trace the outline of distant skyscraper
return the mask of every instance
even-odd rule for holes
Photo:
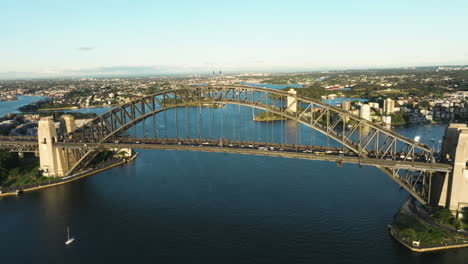
[[[390,98],[386,98],[388,99],[384,100],[384,104],[383,111],[385,115],[390,115],[394,113],[394,101]]]

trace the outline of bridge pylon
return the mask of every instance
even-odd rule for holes
[[[448,126],[445,132],[442,145],[441,153],[444,159],[451,163],[453,167],[452,172],[446,174],[443,181],[441,191],[439,202],[440,205],[450,209],[455,214],[461,213],[462,207],[468,207],[468,128],[466,124],[459,124],[455,123]]]
[[[70,168],[72,168],[75,163],[81,158],[82,154],[78,149],[64,149],[64,154],[69,167]],[[66,114],[61,116],[64,122],[65,128],[66,133],[70,133],[76,130],[77,126],[76,128],[75,118],[71,115]]]
[[[297,100],[296,96],[297,92],[296,90],[291,88],[290,90],[289,88],[287,99],[287,111],[291,112],[292,113],[296,113],[297,111]]]
[[[69,133],[74,132],[72,131],[76,130],[76,125],[74,117],[71,115],[65,114],[67,115],[62,115],[62,117],[61,117],[65,122],[66,132]]]
[[[38,142],[39,146],[40,168],[43,172],[43,175],[47,177],[61,177],[65,175],[69,169],[69,165],[66,161],[63,149],[54,146],[54,143],[57,142],[57,134],[56,130],[55,125],[51,117],[44,117],[39,120],[38,126]]]

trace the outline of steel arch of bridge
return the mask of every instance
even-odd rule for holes
[[[175,107],[197,106],[201,104],[208,103],[236,104],[255,108],[277,114],[289,119],[294,120],[320,132],[360,155],[366,156],[371,152],[379,159],[399,152],[412,154],[418,152],[432,156],[432,151],[428,146],[410,139],[334,106],[319,101],[290,94],[284,91],[265,88],[245,86],[202,86],[196,88],[192,87],[170,90],[143,97],[116,107],[94,119],[80,128],[66,135],[63,140],[73,142],[81,141],[96,142],[105,142],[117,136],[138,123],[151,116]],[[288,110],[285,101],[288,96],[294,97],[299,105],[305,106],[295,113]],[[356,143],[352,138],[357,135],[362,127],[369,127],[369,132],[365,137],[358,135]],[[346,124],[354,123],[352,128],[347,130]]]
[[[101,115],[74,131],[65,135],[61,140],[67,142],[84,142],[105,143],[116,139],[123,133],[143,120],[172,108],[192,106],[200,106],[213,103],[241,105],[267,111],[298,122],[311,128],[333,139],[361,157],[369,157],[379,159],[389,158],[400,154],[405,156],[404,160],[424,157],[429,163],[432,159],[433,152],[428,146],[410,139],[339,108],[316,100],[291,94],[285,91],[256,87],[237,85],[221,85],[219,86],[193,86],[177,89],[162,91],[158,93],[140,98],[116,107]],[[404,171],[387,168],[379,167],[419,200],[423,203],[427,203],[430,187],[421,186],[421,182],[431,182],[425,177],[433,177],[424,171]],[[288,97],[293,97],[299,107],[296,112],[291,111],[286,102]],[[78,163],[93,155],[90,151]]]

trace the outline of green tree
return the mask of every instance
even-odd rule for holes
[[[463,207],[462,210],[463,218],[462,216],[462,221],[466,224],[468,224],[468,207]]]
[[[433,214],[433,216],[436,220],[438,222],[441,224],[447,224],[451,225],[453,224],[455,219],[450,210],[446,208],[440,206],[436,208]]]
[[[7,178],[9,174],[9,170],[14,167],[17,163],[17,156],[11,153],[4,150],[0,150],[0,184],[4,182]]]
[[[394,124],[405,124],[406,122],[404,118],[403,112],[401,111],[397,112],[395,112],[395,113],[391,115],[393,125]]]

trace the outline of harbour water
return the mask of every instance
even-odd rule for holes
[[[94,113],[98,115],[100,115],[111,109],[110,107],[92,107],[88,108],[83,108],[67,110],[63,110],[63,112],[67,112],[74,113],[72,112],[89,113]]]
[[[44,99],[44,97],[36,96],[17,96],[17,100],[11,101],[0,101],[0,117],[5,115],[8,113],[16,113],[18,112],[18,108],[25,105]]]
[[[208,263],[466,263],[468,248],[420,255],[412,253],[391,238],[386,227],[403,202],[408,198],[408,194],[377,168],[345,165],[341,168],[332,163],[325,162],[227,154],[147,150],[137,150],[141,154],[134,162],[64,185],[12,197],[0,199],[1,222],[0,227],[0,253],[2,262],[11,263]],[[431,137],[442,139],[443,125],[429,126],[397,127],[397,131],[409,137],[430,133],[430,137],[420,137],[432,147]],[[71,246],[64,246],[67,225],[71,227],[71,234],[76,240]],[[317,137],[310,142],[327,142],[313,134],[303,138]],[[221,109],[212,109],[215,113],[220,114]],[[247,126],[268,124],[253,124],[250,120]]]
[[[302,88],[304,86],[301,84],[291,84],[279,85],[271,84],[253,83],[249,83],[241,82],[240,84],[252,86],[257,87],[262,87],[279,90],[280,89],[289,88],[287,87],[298,89]],[[331,99],[327,99],[321,100],[324,102],[328,104],[335,105],[333,106],[341,105],[343,101],[345,101],[349,100],[354,101],[366,102],[369,100],[361,98],[355,98],[339,97],[337,98]]]
[[[245,85],[257,87],[263,87],[273,89],[282,89],[290,87],[293,88],[301,88],[304,86],[300,84],[286,84],[282,85],[272,84],[254,83],[239,82],[241,83],[239,84]]]
[[[357,98],[339,97],[338,98],[330,99],[321,100],[325,103],[336,106],[339,105],[340,105],[345,101],[349,101],[347,100],[354,101],[366,102],[368,101],[367,99]]]

